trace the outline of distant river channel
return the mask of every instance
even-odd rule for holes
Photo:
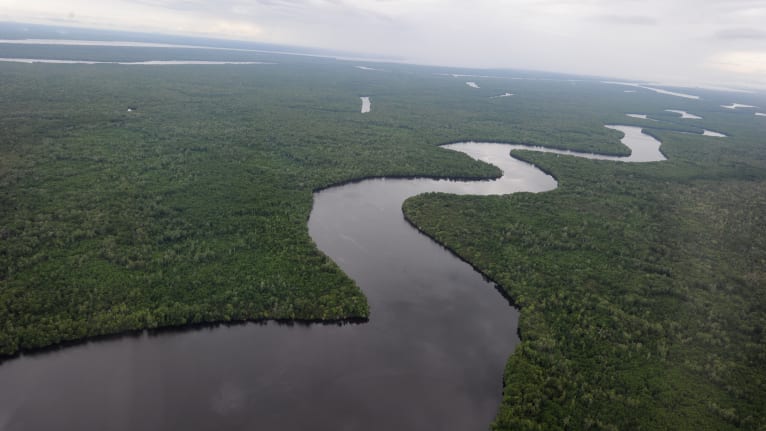
[[[516,145],[469,142],[443,146],[501,167],[504,177],[494,181],[457,181],[422,179],[373,179],[330,188],[316,193],[308,229],[317,246],[358,283],[370,302],[371,315],[368,323],[340,325],[288,325],[266,322],[119,337],[16,358],[0,365],[0,430],[322,430],[484,430],[494,420],[502,395],[502,376],[505,363],[519,341],[517,334],[518,313],[491,283],[465,263],[406,223],[400,207],[406,198],[426,192],[485,195],[554,190],[556,181],[535,167],[508,156],[512,149],[529,149],[583,157],[636,162],[664,160],[656,140],[635,127],[609,126],[626,133],[622,141],[632,149],[631,157],[608,157]]]

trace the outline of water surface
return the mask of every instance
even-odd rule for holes
[[[315,243],[361,286],[372,308],[369,323],[338,326],[311,325],[247,324],[128,337],[87,343],[51,352],[17,358],[0,364],[0,429],[5,430],[241,430],[265,429],[286,430],[471,430],[486,429],[500,405],[503,366],[517,343],[517,313],[490,283],[468,265],[412,228],[404,219],[400,209],[405,198],[429,191],[482,195],[548,191],[557,187],[554,179],[533,166],[508,156],[512,149],[528,149],[614,161],[663,161],[658,142],[636,127],[607,126],[624,133],[623,142],[633,150],[629,157],[612,157],[514,145],[470,142],[447,145],[445,150],[459,151],[501,167],[505,175],[496,181],[457,181],[422,179],[374,179],[330,188],[316,193],[308,228]]]
[[[735,109],[744,108],[757,108],[756,106],[744,104],[737,103],[733,103],[729,105],[719,105],[722,107],[726,109],[737,110]]]
[[[665,111],[679,114],[681,119],[702,119],[702,117],[692,114],[682,110],[666,109]]]
[[[33,64],[37,63],[58,64],[85,64],[89,65],[104,64],[129,65],[252,65],[275,64],[275,63],[252,61],[200,61],[192,60],[188,61],[172,60],[128,62],[85,61],[87,60],[65,60],[43,59],[17,58],[0,58],[0,62],[9,62]]]
[[[45,45],[68,46],[128,47],[161,48],[207,49],[220,50],[239,50],[235,48],[220,48],[195,45],[175,44],[146,42],[124,41],[108,41],[86,40],[54,39],[0,39],[0,44],[29,45]]]
[[[632,118],[645,119],[649,119],[647,115],[645,114],[629,114],[631,113],[625,115]]]
[[[703,129],[703,136],[718,137],[720,137],[723,138],[728,136],[719,132],[711,131],[712,130]]]
[[[638,83],[634,83],[617,81],[601,81],[605,84],[630,86],[643,89],[648,90],[655,92],[659,94],[667,95],[689,99],[697,100],[701,98],[695,95],[684,93],[676,92],[660,88],[653,87],[644,85]]]
[[[371,110],[371,102],[369,97],[360,97],[362,104],[361,109],[361,113],[369,113]]]

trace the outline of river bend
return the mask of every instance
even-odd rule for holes
[[[404,219],[400,208],[406,198],[429,191],[485,195],[554,190],[555,180],[530,164],[508,157],[511,149],[526,149],[617,161],[664,161],[657,141],[634,126],[608,126],[626,133],[622,141],[632,149],[631,157],[610,157],[514,145],[467,142],[444,147],[499,166],[505,174],[498,181],[456,181],[421,179],[375,179],[333,187],[316,193],[308,228],[316,244],[359,284],[370,302],[371,315],[369,323],[349,325],[282,325],[272,322],[147,335],[92,342],[43,354],[23,356],[0,365],[0,430],[48,429],[67,430],[151,430],[174,429],[201,430],[236,429],[325,430],[472,430],[485,429],[495,415],[501,398],[503,368],[517,343],[517,313],[491,283],[458,258],[411,227]]]

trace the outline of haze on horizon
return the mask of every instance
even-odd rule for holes
[[[524,69],[616,77],[681,85],[717,85],[735,87],[766,88],[766,0],[534,0],[353,0],[103,0],[94,3],[89,0],[0,0],[0,20],[44,24],[223,38],[329,49],[398,58],[415,63],[463,67]]]

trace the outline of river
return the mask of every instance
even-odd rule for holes
[[[511,149],[530,149],[616,161],[664,161],[657,141],[636,127],[608,126],[624,132],[623,142],[632,149],[631,157],[609,157],[513,145],[469,142],[444,146],[499,166],[505,174],[496,181],[457,181],[422,179],[373,179],[329,188],[316,193],[308,229],[316,244],[359,284],[369,300],[371,312],[369,323],[340,325],[286,325],[273,322],[254,323],[119,337],[16,358],[0,365],[0,430],[153,430],[176,429],[196,430],[241,429],[320,430],[472,430],[485,429],[493,419],[501,399],[503,368],[518,341],[517,333],[518,311],[486,280],[471,267],[411,227],[404,219],[400,208],[405,198],[429,191],[481,195],[547,191],[557,187],[554,179],[531,165],[508,156]]]
[[[371,110],[371,104],[370,97],[360,97],[362,104],[361,109],[361,113],[369,113]]]
[[[276,63],[253,61],[207,61],[185,60],[174,60],[123,62],[94,61],[78,60],[64,60],[42,59],[18,58],[0,58],[0,62],[5,62],[34,64],[38,63],[45,64],[74,64],[97,65],[149,65],[153,66],[174,65],[272,65]]]

